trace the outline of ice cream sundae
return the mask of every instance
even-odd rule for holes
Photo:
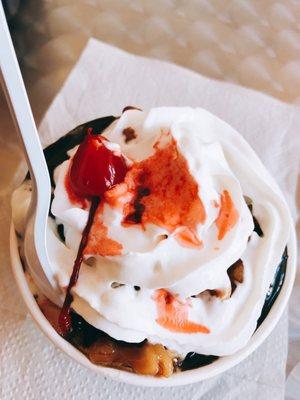
[[[40,293],[36,298],[42,310],[57,331],[85,354],[94,363],[156,376],[166,376],[213,362],[219,357],[233,354],[245,346],[270,309],[282,284],[288,254],[286,249],[289,233],[288,212],[281,194],[273,180],[248,144],[233,128],[203,109],[164,107],[144,111],[127,106],[120,117],[106,117],[84,124],[44,150],[53,186],[53,196],[49,212],[47,250],[64,302],[62,307],[53,304]],[[22,219],[28,202],[30,182],[26,181],[14,194],[12,203],[16,229],[22,235]]]

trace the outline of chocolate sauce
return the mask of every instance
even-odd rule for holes
[[[68,337],[69,340],[76,346],[82,346],[86,348],[90,346],[100,338],[108,335],[91,325],[87,322],[78,314],[72,311],[71,313],[72,331]]]
[[[81,239],[76,258],[74,264],[72,273],[67,290],[65,300],[59,316],[59,320],[60,334],[63,336],[67,335],[72,329],[72,323],[70,313],[70,307],[73,300],[73,297],[71,293],[71,290],[77,282],[79,274],[81,264],[83,260],[83,253],[88,241],[88,238],[95,214],[100,201],[100,197],[93,197],[92,200],[87,223],[83,231]]]
[[[198,368],[202,366],[208,365],[212,363],[220,357],[217,357],[219,356],[198,354],[194,352],[189,352],[181,363],[179,363],[179,366],[182,371],[194,369]]]
[[[127,106],[122,110],[122,114],[123,113],[129,110],[136,110],[143,111],[139,108],[134,106]]]
[[[128,214],[124,220],[125,223],[130,224],[136,224],[141,223],[142,219],[142,216],[145,210],[145,205],[141,203],[142,198],[146,196],[150,195],[150,189],[146,187],[140,186],[137,190],[137,194],[133,202],[133,206],[134,210],[132,213]]]
[[[258,320],[256,330],[260,326],[267,316],[270,310],[277,298],[281,290],[285,277],[288,255],[287,247],[286,247],[281,259],[281,261],[277,268],[273,281],[269,288],[261,314]]]
[[[57,227],[57,231],[61,240],[64,242],[65,242],[64,227],[64,225],[62,224],[58,224]]]
[[[249,204],[248,207],[252,215],[254,226],[254,230],[258,235],[259,237],[263,237],[264,235],[259,223],[255,216],[253,214],[253,208],[252,204]]]

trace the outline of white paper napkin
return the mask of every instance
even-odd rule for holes
[[[201,106],[218,115],[238,130],[249,142],[282,188],[295,216],[295,192],[300,149],[299,137],[300,127],[299,110],[256,92],[228,84],[210,80],[190,71],[167,63],[134,56],[92,39],[88,43],[83,53],[66,82],[48,110],[40,126],[40,134],[44,145],[49,144],[80,123],[102,116],[113,114],[118,115],[126,105],[136,105],[144,109],[160,105]],[[114,382],[79,366],[55,348],[36,328],[21,302],[8,268],[7,237],[0,240],[2,253],[0,275],[0,359],[1,365],[0,398],[4,400],[13,399],[118,399],[147,400],[159,398],[168,400],[201,399],[207,400],[260,399],[283,399],[287,350],[287,315],[283,316],[273,332],[258,350],[239,365],[218,377],[198,384],[175,388],[140,388]],[[5,212],[0,225],[7,236],[8,209],[6,196],[0,205]]]

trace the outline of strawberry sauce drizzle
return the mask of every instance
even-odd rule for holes
[[[202,244],[201,239],[197,237],[196,228],[198,224],[204,224],[206,217],[206,212],[199,194],[199,188],[197,183],[191,174],[186,160],[180,152],[174,139],[170,138],[169,142],[165,145],[161,145],[161,139],[169,139],[169,133],[156,142],[154,146],[155,151],[154,154],[139,162],[135,162],[127,173],[124,181],[127,187],[127,191],[122,197],[128,197],[128,193],[131,194],[131,198],[124,202],[123,211],[124,217],[122,225],[126,227],[139,224],[142,227],[147,224],[153,224],[165,228],[172,234],[178,228],[183,228],[174,236],[182,246],[194,248],[201,248]]]
[[[198,333],[209,334],[210,330],[206,326],[193,322],[188,319],[188,312],[189,304],[187,300],[183,301],[173,294],[164,289],[157,289],[154,299],[156,300],[157,306],[158,317],[156,321],[160,326],[170,331],[178,333]]]

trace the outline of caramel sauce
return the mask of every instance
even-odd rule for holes
[[[71,313],[73,330],[68,337],[69,341],[83,353],[87,356],[92,363],[134,372],[138,374],[169,377],[174,371],[174,353],[164,347],[160,344],[151,344],[146,341],[135,344],[131,344],[115,340],[101,331],[91,326],[75,313]],[[47,299],[38,302],[43,313],[57,332],[61,332],[58,323],[58,318],[61,310]]]
[[[168,377],[172,374],[174,369],[173,362],[173,353],[167,350],[160,344],[156,344],[154,345],[146,342],[141,346],[137,345],[135,346],[116,342],[107,337],[102,337],[93,343],[90,347],[81,349],[94,364],[103,365],[132,371],[138,374],[147,375]]]

